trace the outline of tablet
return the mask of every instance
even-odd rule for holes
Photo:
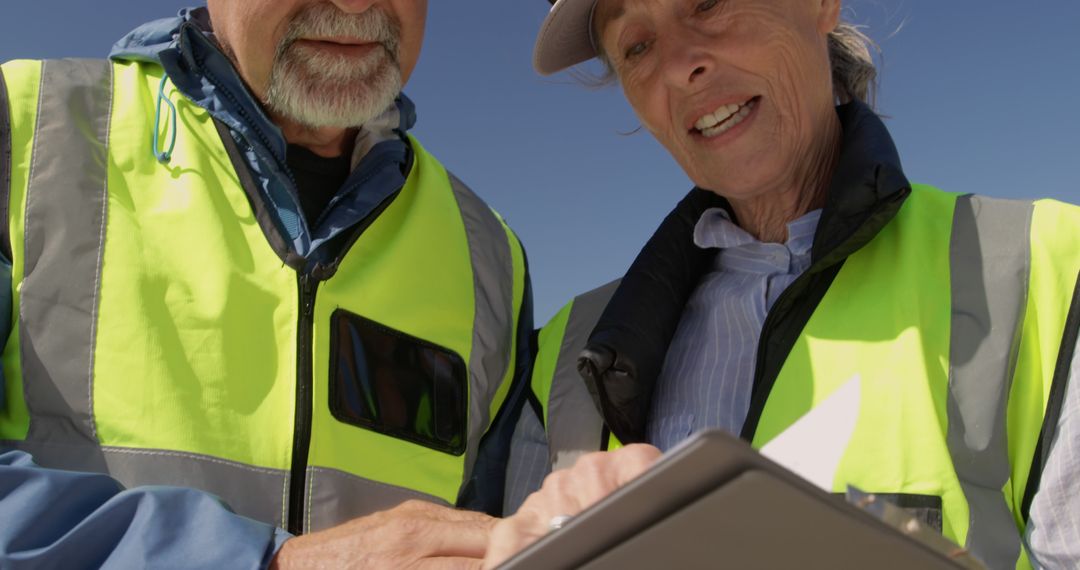
[[[504,564],[502,568],[521,570],[561,568],[619,569],[632,568],[897,568],[955,569],[983,567],[978,561],[936,533],[928,532],[911,518],[897,519],[900,509],[889,509],[892,525],[837,496],[825,492],[753,450],[747,443],[720,430],[709,430],[694,435],[663,457],[652,469],[572,519]]]

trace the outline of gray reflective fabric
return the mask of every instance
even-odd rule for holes
[[[472,350],[470,361],[469,423],[463,483],[469,480],[476,458],[479,443],[490,422],[490,405],[510,365],[513,352],[512,341],[515,335],[514,271],[510,240],[502,224],[493,211],[453,175],[448,175],[464,222],[473,272],[475,297]]]
[[[150,485],[162,485],[195,488],[212,494],[222,499],[235,513],[283,528],[283,511],[288,492],[288,471],[261,468],[204,455],[165,450],[120,448],[87,443],[68,445],[62,443],[1,441],[0,445],[22,450],[32,455],[35,463],[41,467],[86,472],[106,473],[128,488]]]
[[[105,60],[55,60],[43,62],[37,121],[26,200],[24,270],[20,293],[19,329],[25,396],[30,415],[29,439],[68,443],[97,442],[92,409],[92,377],[99,276],[105,224],[108,131],[112,97],[112,66]]]
[[[548,418],[559,418],[554,422],[547,422],[548,443],[552,470],[568,468],[583,454],[600,450],[602,446],[603,422],[584,381],[579,374],[577,366],[578,356],[596,325],[603,311],[619,284],[617,280],[575,298],[571,308],[557,361],[549,395]]]
[[[947,404],[948,424],[947,444],[970,510],[970,522],[966,547],[993,568],[1014,567],[1020,553],[1020,535],[1002,490],[1011,475],[1006,430],[1006,409],[1017,358],[1027,296],[1030,259],[1030,227],[1033,205],[1029,202],[1008,201],[968,195],[959,198],[956,205],[950,249],[952,312],[950,356],[950,386]]]
[[[305,518],[305,532],[315,532],[343,523],[354,518],[393,508],[403,502],[415,499],[450,506],[448,503],[436,497],[405,488],[364,479],[339,470],[325,468],[309,467],[307,472],[308,484],[308,512]]]

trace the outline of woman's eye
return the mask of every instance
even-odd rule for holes
[[[648,49],[648,42],[638,42],[629,46],[624,53],[625,59],[631,59],[641,55]]]
[[[717,6],[721,2],[718,0],[705,0],[696,5],[695,12],[700,13],[708,11]]]

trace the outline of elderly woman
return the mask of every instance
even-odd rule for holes
[[[955,194],[908,182],[885,126],[867,104],[874,72],[865,36],[840,20],[840,0],[558,0],[544,24],[536,49],[536,67],[546,75],[597,56],[610,68],[644,127],[670,152],[697,186],[665,220],[621,282],[578,297],[542,330],[532,384],[534,398],[517,425],[508,490],[509,511],[553,469],[542,489],[495,529],[488,561],[495,564],[548,530],[549,522],[580,511],[645,469],[660,451],[640,444],[574,462],[584,453],[644,442],[664,451],[698,430],[721,427],[760,447],[855,377],[860,387],[858,419],[835,476],[835,492],[850,484],[917,508],[927,522],[995,568],[1038,566],[1080,567],[1080,479],[1071,474],[1080,460],[1080,354],[1075,350],[1080,319],[1080,209],[1051,201],[1018,202]]]

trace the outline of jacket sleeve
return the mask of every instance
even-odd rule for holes
[[[128,490],[106,475],[46,469],[35,465],[28,454],[0,446],[0,568],[87,568],[110,567],[133,568],[149,567],[264,568],[290,534],[283,530],[235,514],[213,496],[191,489],[168,487],[145,487]],[[0,254],[0,347],[6,345],[11,325],[11,267]],[[6,383],[0,369],[0,411],[6,407]]]
[[[0,531],[0,567],[9,568],[61,567],[65,568],[148,567],[266,568],[275,552],[291,536],[283,530],[234,514],[215,497],[197,490],[174,487],[144,487],[125,491],[119,483],[105,475],[44,469],[34,464],[28,454],[18,451],[0,449]]]

